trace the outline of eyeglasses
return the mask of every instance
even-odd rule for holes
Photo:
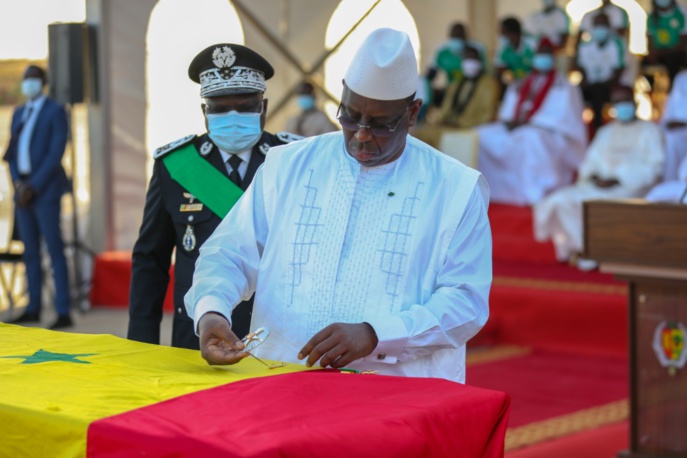
[[[357,121],[347,116],[341,114],[343,104],[340,104],[337,113],[337,118],[343,129],[357,131],[360,129],[368,129],[374,137],[389,137],[395,132],[408,112],[410,106],[406,107],[404,114],[392,125],[367,125],[361,124]]]
[[[230,106],[222,104],[212,105],[206,104],[206,114],[218,114],[227,113],[231,111],[235,111],[239,113],[255,113],[262,114],[264,106],[264,100],[260,100],[257,104],[245,103]]]

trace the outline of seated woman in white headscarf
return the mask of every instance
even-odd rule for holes
[[[556,191],[534,206],[534,226],[535,238],[541,242],[552,240],[555,246],[556,256],[559,261],[567,261],[581,251],[583,246],[582,219],[583,201],[602,198],[623,198],[640,197],[660,178],[664,160],[664,155],[661,128],[652,122],[638,120],[635,115],[636,108],[632,89],[628,87],[616,87],[610,95],[616,114],[616,121],[603,126],[595,137],[579,170],[577,182],[573,185]],[[582,268],[593,267],[584,261],[577,265]]]
[[[666,103],[661,123],[664,129],[664,133],[666,144],[666,158],[663,176],[663,181],[673,181],[678,179],[678,170],[680,165],[687,156],[687,71],[682,71],[675,79],[670,94]]]
[[[553,46],[548,39],[543,39],[533,59],[534,72],[522,81],[511,84],[506,93],[499,114],[499,121],[478,128],[480,139],[478,168],[485,176],[491,189],[491,201],[517,205],[535,204],[553,190],[572,183],[575,171],[583,160],[587,142],[587,131],[582,119],[583,103],[579,88],[570,84],[565,75],[558,73],[554,68]]]

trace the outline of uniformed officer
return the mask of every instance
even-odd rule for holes
[[[134,247],[129,316],[128,339],[159,344],[163,304],[170,276],[169,271],[172,255],[175,248],[173,346],[198,349],[199,342],[193,327],[193,320],[186,315],[183,298],[191,284],[199,248],[212,233],[248,186],[270,147],[290,142],[295,136],[283,133],[275,135],[263,131],[268,103],[264,96],[266,81],[274,75],[273,67],[259,54],[244,46],[229,43],[210,46],[198,54],[190,64],[188,72],[190,79],[199,84],[207,134],[190,135],[156,150],[153,174],[148,188],[144,213],[138,239]],[[239,337],[249,333],[252,299],[239,305],[232,314],[233,330]]]

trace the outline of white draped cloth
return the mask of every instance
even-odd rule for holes
[[[687,123],[687,71],[683,71],[677,75],[674,80],[672,89],[667,100],[661,122],[665,129],[666,149],[666,159],[663,176],[663,180],[668,182],[677,180],[679,166],[687,156],[687,126],[673,129],[668,129],[667,124],[671,122],[678,122]]]
[[[651,122],[636,120],[628,123],[613,122],[601,128],[594,139],[579,170],[578,181],[573,185],[556,191],[534,206],[534,226],[535,238],[542,242],[550,240],[554,242],[556,256],[559,261],[566,261],[572,255],[581,251],[583,247],[583,202],[587,200],[640,197],[659,179],[662,169],[665,155],[663,148],[661,127]],[[617,179],[619,184],[609,188],[599,188],[592,183],[593,175],[603,179]]]
[[[251,328],[268,327],[272,334],[256,351],[257,357],[296,363],[298,352],[314,334],[333,322],[370,323],[380,342],[372,354],[350,365],[357,370],[378,370],[381,374],[444,378],[463,383],[465,376],[465,343],[481,329],[488,316],[488,298],[491,281],[491,236],[487,213],[489,188],[481,174],[408,135],[404,152],[395,162],[372,168],[363,167],[345,152],[343,134],[338,131],[271,149],[250,187],[201,249],[192,285],[185,298],[187,310],[197,325],[202,315],[212,310],[229,318],[234,305],[256,293]]]
[[[687,157],[685,157],[677,170],[677,177],[675,180],[665,181],[657,185],[647,194],[645,198],[650,201],[657,202],[687,203]]]
[[[563,75],[557,74],[554,82],[540,107],[528,123],[509,131],[503,123],[515,120],[519,96],[519,86],[516,82],[508,88],[499,111],[499,122],[488,124],[479,128],[479,151],[478,168],[484,175],[489,185],[493,202],[520,205],[534,204],[552,191],[573,182],[575,172],[583,160],[587,143],[587,131],[582,119],[583,101],[579,88],[571,85]],[[542,85],[544,76],[540,75],[534,86]]]

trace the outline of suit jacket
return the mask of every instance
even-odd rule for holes
[[[69,188],[69,183],[64,169],[61,164],[67,141],[68,125],[66,112],[63,106],[51,99],[46,97],[35,123],[31,138],[29,150],[30,152],[31,170],[28,181],[36,193],[35,199],[40,200],[59,199]],[[26,105],[22,105],[15,110],[13,116],[11,124],[11,138],[3,159],[8,162],[13,183],[20,178],[18,168],[18,154],[19,132],[21,121]]]
[[[138,238],[134,247],[130,299],[130,318],[128,335],[130,339],[151,343],[159,343],[163,304],[168,284],[172,252],[176,246],[174,293],[174,325],[172,341],[173,346],[197,347],[197,339],[193,327],[193,320],[187,316],[183,299],[191,284],[199,249],[222,220],[205,205],[201,211],[181,212],[181,205],[190,203],[190,193],[173,179],[161,159],[156,159],[147,194],[143,218]],[[269,147],[283,144],[291,140],[265,132],[253,149],[246,173],[242,181],[242,189],[248,188]],[[191,140],[199,152],[206,152],[204,158],[228,178],[228,173],[219,150],[205,133]],[[232,316],[234,332],[241,338],[249,331],[252,299],[237,306]],[[189,252],[184,247],[184,236],[190,226],[196,239],[195,247]],[[165,154],[176,154],[172,151]]]

